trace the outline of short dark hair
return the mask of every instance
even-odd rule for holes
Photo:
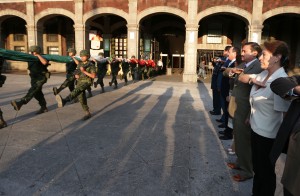
[[[230,45],[226,46],[224,50],[227,51],[229,51],[232,46],[228,46]]]
[[[255,51],[258,53],[256,57],[259,58],[260,57],[262,53],[262,49],[258,43],[254,42],[247,42],[242,46],[249,45],[250,47],[252,52]]]

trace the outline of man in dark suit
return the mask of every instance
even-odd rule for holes
[[[228,65],[226,62],[221,68],[220,74],[221,73],[222,74],[221,89],[220,93],[221,99],[221,104],[223,112],[222,119],[223,119],[223,123],[218,127],[222,128],[226,128],[223,136],[220,136],[220,139],[225,140],[232,139],[232,129],[227,126],[228,122],[229,115],[228,112],[228,106],[229,102],[226,99],[229,95],[230,86],[229,81],[229,77],[224,77],[224,73],[223,73],[226,68],[231,68],[235,67],[235,65],[237,54],[239,54],[240,49],[236,47],[232,46],[229,50],[228,55]]]
[[[228,56],[228,52],[231,47],[232,46],[226,46],[223,52],[223,56],[222,58],[217,60],[214,62],[213,63],[214,67],[211,81],[211,85],[213,102],[213,110],[210,111],[210,114],[213,115],[220,115],[221,113],[221,108],[220,91],[221,87],[220,86],[220,82],[217,81],[220,81],[220,74],[219,74],[221,66],[226,62]]]
[[[299,187],[300,177],[300,166],[300,156],[299,152],[300,146],[300,85],[300,75],[296,75],[291,77],[279,78],[273,81],[270,86],[273,92],[278,95],[285,99],[293,100],[288,110],[278,131],[277,136],[270,154],[271,161],[275,165],[276,161],[281,153],[287,151],[287,155],[284,170],[281,181],[283,185],[284,189],[284,196],[294,196],[299,195],[300,191],[300,185]],[[287,144],[288,148],[286,150]]]
[[[242,83],[238,81],[238,77],[236,77],[234,87],[231,95],[235,97],[236,105],[236,110],[234,114],[233,123],[233,127],[234,139],[236,151],[237,159],[235,163],[229,163],[227,164],[230,168],[239,170],[239,174],[234,175],[233,178],[237,182],[244,181],[253,177],[253,171],[251,147],[251,129],[250,125],[246,122],[249,117],[250,110],[250,106],[249,97],[252,86],[249,84]],[[260,63],[257,58],[261,55],[261,48],[257,43],[253,42],[248,42],[243,45],[241,53],[242,60],[245,64],[243,71],[246,74],[257,74],[262,71]],[[242,72],[237,68],[232,68],[231,72],[238,74]]]

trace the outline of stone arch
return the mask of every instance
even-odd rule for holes
[[[249,12],[243,9],[233,6],[227,5],[223,5],[225,6],[216,6],[206,9],[198,14],[197,16],[197,20],[198,22],[205,17],[213,14],[220,13],[231,13],[240,16],[246,23],[247,24],[251,24],[251,20],[252,16]]]
[[[74,19],[75,17],[75,15],[71,12],[67,10],[59,8],[49,8],[41,12],[35,16],[35,22],[36,26],[37,24],[43,17],[51,15],[61,15],[65,16],[69,18],[75,23]]]
[[[86,23],[86,21],[94,16],[98,15],[99,14],[113,14],[121,17],[125,19],[128,24],[128,13],[127,13],[122,10],[110,7],[105,7],[107,8],[99,8],[92,10],[88,12],[83,15],[83,23]]]
[[[155,6],[157,7],[152,7],[144,10],[138,14],[137,19],[137,23],[139,23],[141,19],[142,19],[147,16],[154,13],[167,13],[175,15],[180,17],[184,20],[187,21],[187,13],[179,9],[166,6]]]
[[[270,10],[266,12],[262,15],[262,23],[267,19],[273,16],[281,14],[291,13],[300,14],[300,7],[294,6],[283,6],[285,7],[280,7]]]
[[[28,20],[27,22],[28,18],[27,15],[21,12],[14,10],[10,9],[6,9],[1,11],[0,12],[0,17],[5,16],[10,16],[8,15],[15,16],[19,17],[25,20],[28,25]]]

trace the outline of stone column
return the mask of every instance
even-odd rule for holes
[[[137,59],[138,58],[138,54],[139,32],[139,26],[137,22],[137,0],[129,0],[128,6],[129,8],[129,15],[127,23],[127,55],[129,58],[133,55],[135,55]]]
[[[184,48],[184,65],[183,82],[197,82],[197,75],[196,71],[197,67],[197,54],[198,34],[198,25],[197,16],[198,0],[189,0],[188,3],[188,17],[186,20],[186,38]]]
[[[139,37],[138,39],[139,33],[139,29],[137,24],[128,24],[127,26],[128,30],[127,35],[127,55],[129,59],[132,55],[135,55],[137,59],[138,57],[138,43]]]
[[[249,34],[248,41],[255,42],[259,44],[261,43],[261,39],[262,33],[263,25],[249,25],[248,30],[249,30]]]
[[[74,20],[75,22],[74,26],[75,34],[75,47],[77,51],[82,51],[80,50],[85,49],[85,43],[86,39],[85,32],[85,26],[83,23],[83,0],[74,0],[75,6],[75,16]]]
[[[262,13],[263,5],[263,0],[253,0],[252,14],[252,18],[251,23],[248,28],[248,41],[256,42],[259,44],[261,43],[261,39],[263,24],[262,17],[263,11]]]
[[[185,51],[184,61],[184,65],[183,82],[197,82],[197,76],[196,72],[197,64],[197,50],[198,30],[198,25],[192,24],[187,24],[186,27],[186,38],[184,47]]]
[[[36,29],[34,25],[26,25],[27,30],[28,42],[28,46],[36,45],[37,41],[37,34]]]
[[[74,25],[75,35],[75,47],[78,52],[85,48],[85,29],[84,25],[80,24],[76,24]]]
[[[26,19],[27,24],[26,26],[27,30],[28,42],[28,46],[37,45],[37,29],[35,28],[36,24],[35,17],[34,8],[34,4],[33,0],[26,0],[26,7],[27,21]]]

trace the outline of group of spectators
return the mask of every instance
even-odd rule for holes
[[[299,182],[300,184],[300,158],[299,153],[300,137],[300,76],[296,76],[288,77],[286,72],[289,64],[289,49],[285,42],[277,40],[268,40],[261,46],[254,42],[249,42],[244,44],[241,50],[234,46],[228,46],[224,48],[223,57],[214,59],[213,64],[214,68],[212,76],[211,86],[213,98],[213,108],[210,112],[211,115],[223,115],[220,119],[215,120],[221,123],[218,127],[226,129],[223,131],[219,131],[221,140],[228,140],[234,138],[233,143],[235,147],[236,161],[227,163],[227,166],[239,172],[232,176],[234,181],[241,182],[253,178],[252,196],[268,196],[274,195],[276,187],[275,163],[281,152],[285,150],[287,153],[286,163],[282,180],[285,196],[299,195],[300,191]]]

